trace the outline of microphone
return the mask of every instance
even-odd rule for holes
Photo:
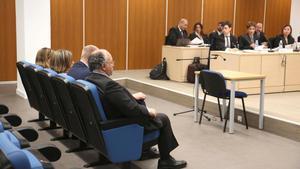
[[[227,61],[225,60],[227,59],[222,56],[217,54],[213,54],[211,55],[215,57],[211,58],[212,59],[218,59],[216,58],[220,57],[224,60],[222,61]]]

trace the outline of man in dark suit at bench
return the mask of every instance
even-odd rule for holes
[[[170,122],[168,116],[162,113],[157,113],[155,109],[146,107],[144,104],[139,104],[136,99],[128,90],[113,80],[109,76],[113,74],[114,63],[113,59],[111,55],[108,51],[102,49],[94,52],[90,57],[88,61],[89,67],[92,73],[85,79],[93,83],[97,86],[100,93],[100,97],[103,104],[104,109],[109,119],[115,119],[127,117],[128,118],[141,118],[145,133],[150,132],[156,130],[160,130],[160,135],[158,139],[158,145],[160,153],[160,158],[158,164],[159,169],[183,168],[187,165],[186,161],[182,161],[176,160],[171,156],[170,157],[170,152],[175,149],[179,145],[173,133]]]

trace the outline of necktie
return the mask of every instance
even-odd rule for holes
[[[226,38],[227,46],[225,47],[230,48],[229,37],[227,35]]]
[[[183,31],[179,31],[181,32],[181,36],[183,39]]]

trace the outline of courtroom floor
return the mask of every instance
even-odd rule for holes
[[[186,110],[189,108],[152,96],[148,96],[146,100],[148,106],[156,108],[160,112],[166,113],[169,117],[176,137],[180,145],[172,154],[175,158],[187,160],[188,164],[187,169],[215,169],[219,168],[228,169],[300,169],[300,142],[298,142],[259,130],[251,128],[247,131],[243,125],[235,124],[236,130],[235,134],[222,133],[222,123],[219,121],[211,121],[203,120],[203,124],[199,125],[193,122],[193,118],[192,114],[188,114],[181,116],[172,116],[172,113]],[[37,117],[37,112],[31,109],[28,104],[28,101],[15,94],[16,85],[0,85],[0,102],[9,106],[11,112],[19,114],[23,120],[23,126],[30,125],[36,129],[46,124],[42,123],[27,123],[27,120]],[[61,159],[54,163],[55,168],[60,169],[82,168],[85,163],[93,161],[97,158],[94,150],[68,154],[64,152]],[[49,131],[39,131],[39,140],[30,144],[33,146],[46,143],[55,144],[62,152],[69,147],[74,147],[77,141],[71,140],[60,141],[52,142],[48,140],[52,137],[62,132],[61,130]],[[144,169],[156,169],[157,165],[157,160],[148,160],[146,161],[136,161],[135,164]],[[108,166],[96,167],[96,169],[118,169],[113,165],[106,165]],[[118,76],[118,73],[114,76]]]
[[[281,93],[265,94],[265,115],[292,123],[300,125],[300,92],[288,92],[286,93]],[[148,68],[143,70],[114,71],[113,78],[117,79],[126,77],[137,81],[159,87],[165,89],[178,92],[189,96],[193,96],[193,91],[194,85],[190,83],[182,83],[173,81],[157,80],[153,80],[149,78],[149,74],[150,70]],[[254,113],[258,114],[259,106],[259,95],[249,95],[245,100],[246,109]],[[243,108],[241,103],[238,99],[235,103],[237,108]],[[207,101],[208,100],[215,103],[218,101],[216,99],[211,97],[207,97]],[[199,98],[201,99],[203,98],[203,94],[201,90],[199,90]]]

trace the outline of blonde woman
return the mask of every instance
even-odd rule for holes
[[[50,68],[58,73],[63,73],[68,72],[68,71],[72,65],[72,54],[71,52],[67,50],[60,49],[52,52],[51,51],[49,62],[49,66]]]
[[[48,63],[50,56],[50,54],[52,50],[49,48],[43,48],[39,50],[36,55],[35,64],[41,66],[45,68],[49,68],[49,64]]]

